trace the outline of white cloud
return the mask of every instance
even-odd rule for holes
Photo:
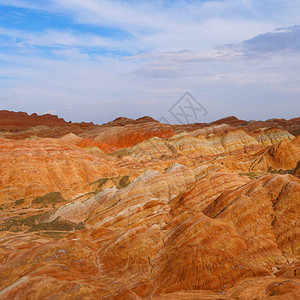
[[[11,40],[5,44],[9,43],[13,46],[21,47],[32,46],[55,47],[83,47],[87,48],[100,47],[109,47],[113,48],[112,43],[107,39],[91,34],[84,34],[73,32],[53,30],[50,29],[42,32],[30,32],[19,30],[7,29],[0,26],[0,35],[5,36]]]
[[[37,3],[33,4],[32,2],[25,0],[0,0],[0,5],[5,5],[19,8],[36,9],[40,9],[41,7],[42,1],[39,2],[41,3]]]
[[[0,92],[3,105],[8,109],[32,111],[52,111],[54,106],[65,119],[92,121],[100,123],[121,115],[136,117],[149,114],[159,118],[185,91],[190,90],[208,108],[210,119],[239,113],[242,118],[272,117],[275,110],[287,117],[292,116],[300,110],[296,109],[299,98],[299,55],[295,51],[289,54],[276,52],[268,55],[261,49],[250,56],[247,41],[243,46],[241,42],[279,27],[286,27],[300,23],[300,2],[293,0],[286,2],[274,0],[266,1],[238,0],[210,1],[176,1],[167,6],[161,1],[54,0],[38,1],[34,4],[30,1],[0,0],[0,4],[4,4],[40,10],[69,17],[77,25],[76,29],[54,29],[50,27],[42,32],[32,32],[1,27],[0,34],[5,37],[2,45],[12,47],[9,51],[0,53],[0,76],[7,78],[1,79]],[[101,36],[94,33],[81,33],[78,27],[90,24],[111,30],[120,30],[118,35]],[[116,51],[130,53],[129,57],[123,58],[112,52]],[[94,48],[102,50],[98,52],[90,53]],[[277,102],[270,110],[267,105]],[[284,98],[287,102],[280,102],[280,97]],[[39,47],[47,47],[47,52]],[[255,109],[260,104],[261,110]]]
[[[209,49],[218,45],[238,42],[280,26],[289,26],[300,22],[300,17],[296,13],[300,8],[299,1],[292,0],[287,3],[283,3],[276,0],[256,2],[248,0],[238,1],[234,0],[214,1],[175,1],[166,5],[161,1],[142,1],[74,0],[50,0],[48,1],[40,1],[33,6],[37,9],[44,10],[49,12],[63,14],[82,24],[90,24],[118,29],[127,33],[130,38],[130,43],[125,46],[127,50],[131,46],[132,53],[139,51],[176,51],[186,49],[190,50]],[[14,1],[10,2],[1,0],[8,5],[17,5],[27,7],[32,5],[32,1]]]

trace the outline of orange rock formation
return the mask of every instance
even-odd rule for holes
[[[299,136],[292,135],[300,128],[299,118],[291,120],[245,121],[231,117],[209,124],[170,125],[160,123],[149,117],[137,119],[120,118],[103,125],[65,123],[62,119],[1,112],[7,118],[1,120],[0,165],[0,299],[242,299],[298,299],[300,294],[300,181],[299,177],[300,155]],[[21,116],[12,122],[9,116]]]

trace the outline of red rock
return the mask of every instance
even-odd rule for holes
[[[247,131],[255,131],[256,129],[263,128],[276,128],[289,131],[290,133],[294,135],[298,135],[299,134],[300,124],[300,118],[296,118],[288,120],[283,119],[279,119],[273,118],[275,119],[271,119],[264,121],[252,121],[254,120],[244,123],[246,124],[242,124],[242,128]]]
[[[170,125],[163,126],[158,123],[147,122],[142,125],[129,125],[118,127],[107,127],[94,139],[101,143],[107,144],[111,147],[117,150],[123,148],[132,146],[138,143],[153,137],[157,137],[164,138],[172,136],[175,134],[172,129]]]
[[[246,122],[245,120],[241,120],[235,117],[235,116],[231,116],[229,117],[223,118],[216,121],[212,122],[212,124],[225,124],[236,127],[241,125],[245,123]]]
[[[65,125],[68,123],[57,116],[48,114],[40,116],[36,114],[29,115],[23,112],[14,112],[2,110],[0,113],[0,131],[16,131],[22,129],[27,129],[27,128],[39,125],[46,125],[50,127]]]
[[[294,138],[286,129],[295,132],[299,126],[299,120],[274,120],[246,122],[231,116],[209,124],[168,125],[159,123],[148,116],[138,119],[119,118],[101,126],[90,124],[77,124],[39,125],[25,129],[32,119],[42,121],[38,116],[27,116],[18,133],[2,132],[1,136],[8,138],[0,140],[0,299],[7,299],[262,299],[298,299],[300,290],[300,232],[299,223],[300,199],[299,161],[299,137]]]
[[[98,140],[93,140],[89,138],[84,138],[75,145],[81,148],[93,147],[97,147],[98,148],[105,153],[108,153],[112,151],[112,147],[107,144],[96,141]]]
[[[101,177],[113,176],[116,172],[112,162],[107,163],[104,159],[97,158],[74,146],[65,143],[56,139],[46,139],[26,141],[16,141],[0,139],[0,149],[1,153],[0,160],[0,172],[1,176],[0,183],[0,198],[2,203],[23,198],[32,198],[51,192],[63,191],[67,189],[75,191],[80,189],[90,191],[88,184]]]

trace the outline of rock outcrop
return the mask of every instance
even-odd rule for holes
[[[290,141],[287,139],[285,139],[276,144],[275,144],[262,154],[256,158],[254,162],[252,163],[251,170],[255,171],[256,170],[279,170],[281,169],[286,170],[290,169],[291,170],[295,168],[300,160],[300,135],[298,137]]]
[[[22,130],[39,125],[45,125],[50,127],[66,125],[68,123],[57,116],[49,114],[39,116],[35,113],[31,115],[23,112],[15,112],[3,110],[0,113],[0,131],[15,131]]]
[[[0,147],[0,299],[208,299],[298,299],[300,291],[300,181],[299,177],[300,153],[299,137],[291,134],[299,129],[299,119],[290,120],[244,121],[231,116],[212,123],[176,125],[162,124],[149,117],[137,119],[119,118],[101,126],[88,123],[80,124],[68,123],[52,117],[46,122],[46,118],[22,115],[14,124],[2,120],[4,130],[1,134]]]
[[[31,199],[52,192],[63,191],[67,190],[80,192],[89,191],[88,184],[101,177],[105,177],[112,176],[117,174],[113,163],[96,157],[89,154],[79,148],[55,139],[46,139],[19,141],[0,139],[0,172],[1,176],[0,185],[0,199],[1,203],[7,202],[24,198]]]
[[[277,118],[267,120],[265,121],[256,121],[252,120],[244,123],[245,124],[241,124],[242,128],[247,131],[254,131],[260,128],[276,128],[288,131],[294,136],[299,135],[299,126],[300,118],[298,117],[299,118],[294,118],[289,120],[283,119],[275,119]]]
[[[251,136],[255,138],[263,147],[267,147],[272,145],[285,139],[291,140],[295,137],[287,131],[279,129],[274,128],[271,128],[267,129],[259,129],[251,133]]]
[[[132,155],[136,157],[146,158],[153,157],[160,157],[161,155],[174,156],[181,154],[193,158],[193,157],[214,156],[222,154],[241,153],[254,152],[262,149],[261,145],[251,136],[246,133],[242,130],[232,130],[219,135],[215,134],[211,134],[206,136],[200,135],[196,137],[191,135],[188,133],[182,133],[175,135],[168,139],[162,139],[155,137],[137,144],[134,146],[123,152],[123,154]]]

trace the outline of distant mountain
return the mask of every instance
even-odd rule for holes
[[[34,114],[30,115],[24,112],[17,112],[2,110],[0,113],[0,130],[3,129],[10,131],[17,131],[39,125],[45,125],[50,127],[66,125],[68,123],[64,119],[57,117],[59,116],[49,114],[41,115]]]

